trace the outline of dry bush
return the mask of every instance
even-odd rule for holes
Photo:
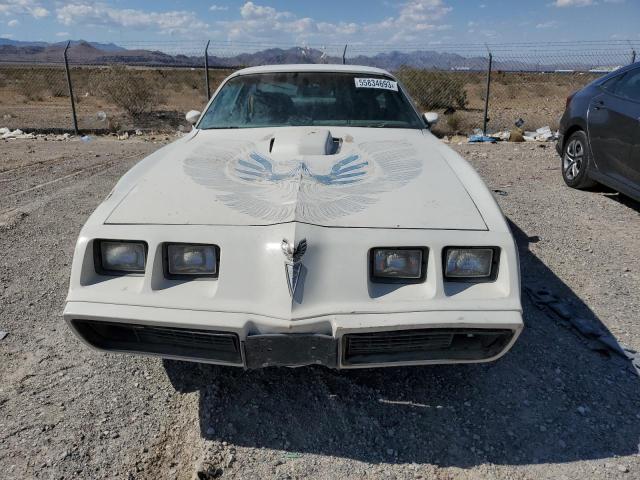
[[[430,71],[406,67],[402,67],[396,74],[400,81],[405,85],[413,99],[424,109],[450,108],[459,108],[464,109],[468,103],[464,79],[459,73]]]
[[[42,75],[36,74],[31,76],[23,75],[16,83],[16,89],[27,101],[42,101],[45,97],[50,95],[49,86],[47,80]]]
[[[459,132],[462,124],[462,120],[460,116],[456,113],[452,113],[454,114],[447,115],[446,118],[446,122],[449,129],[453,132]]]
[[[513,100],[517,98],[520,93],[521,89],[521,87],[513,84],[510,84],[506,85],[506,94],[507,98]]]
[[[530,91],[533,96],[538,97],[547,97],[557,92],[559,90],[551,84],[539,83],[535,83],[530,86]]]
[[[37,68],[30,68],[16,67],[3,70],[3,76],[5,80],[4,88],[9,88],[23,97],[25,103],[32,101],[42,101],[45,97],[50,96],[50,84],[49,77],[51,73],[50,71]]]
[[[101,81],[100,92],[107,100],[125,111],[134,118],[150,112],[161,102],[161,97],[157,87],[149,82],[147,76],[143,71],[138,71],[127,68],[123,66],[113,66],[103,71],[101,77]]]

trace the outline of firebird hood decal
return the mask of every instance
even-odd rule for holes
[[[402,141],[374,141],[343,149],[342,154],[276,160],[256,151],[256,145],[250,142],[242,143],[234,142],[196,151],[184,161],[184,172],[197,183],[215,191],[218,199],[231,208],[253,217],[276,222],[295,221],[316,223],[362,211],[379,200],[381,193],[394,190],[406,184],[420,174],[422,165],[414,148],[409,143]],[[227,158],[223,168],[211,159]]]
[[[438,140],[417,130],[360,128],[331,128],[331,137],[341,139],[340,148],[310,149],[322,154],[302,154],[297,140],[315,129],[308,127],[282,127],[275,129],[245,129],[201,131],[186,140],[160,150],[136,165],[115,187],[109,212],[103,222],[112,224],[209,225],[258,226],[292,222],[306,223],[329,227],[395,228],[486,230],[486,224],[465,187],[440,151]]]

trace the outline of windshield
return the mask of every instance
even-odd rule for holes
[[[198,127],[204,129],[245,128],[291,126],[341,126],[407,128],[422,129],[424,125],[407,98],[392,79],[379,75],[326,72],[287,72],[244,75],[233,78],[223,86],[203,116]]]

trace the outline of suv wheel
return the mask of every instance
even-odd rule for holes
[[[564,147],[561,162],[562,175],[565,182],[569,187],[580,189],[592,187],[597,183],[589,178],[588,173],[591,157],[588,145],[587,135],[582,131],[576,131],[567,140]]]

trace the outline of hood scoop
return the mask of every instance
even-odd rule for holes
[[[316,155],[331,155],[336,154],[340,143],[338,139],[334,139],[331,133],[328,129],[315,129],[306,131],[293,130],[278,132],[275,136],[271,138],[269,145],[269,153],[276,157],[292,157]]]

